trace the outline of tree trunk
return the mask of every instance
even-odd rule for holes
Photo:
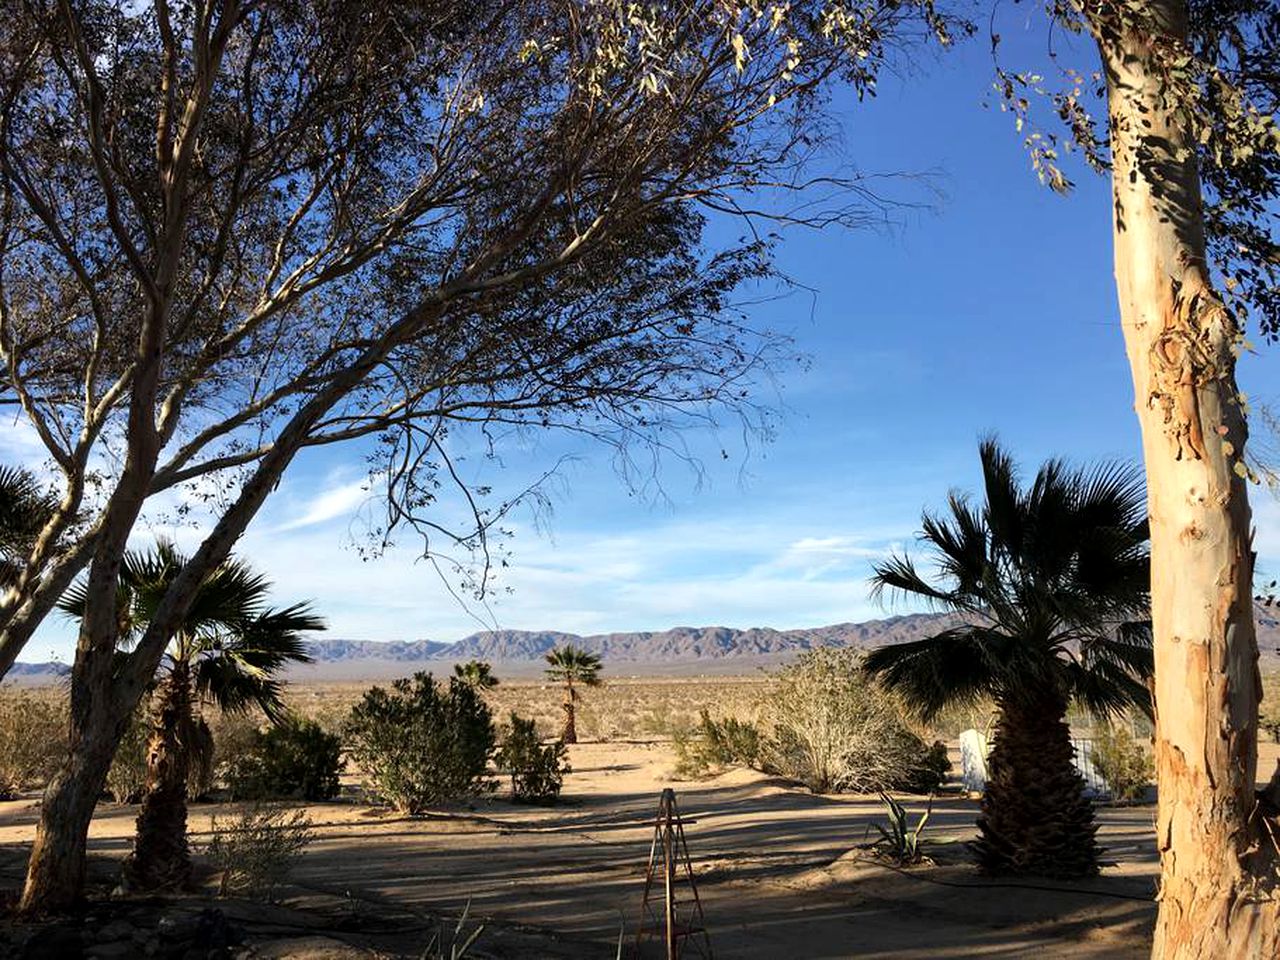
[[[1078,878],[1096,875],[1100,850],[1095,841],[1096,826],[1090,801],[1084,795],[1085,783],[1074,766],[1069,727],[1065,721],[1067,704],[1063,696],[1053,695],[1003,700],[989,763],[989,774],[978,824],[981,836],[972,845],[982,871],[991,874],[1035,875],[1059,878]]]
[[[123,730],[123,724],[112,725],[107,717],[100,717],[99,722],[84,724],[85,736],[73,742],[67,761],[50,781],[43,794],[40,817],[19,909],[25,915],[64,913],[81,899],[84,884],[87,831]]]
[[[148,890],[184,887],[191,877],[191,867],[186,833],[188,768],[191,744],[187,742],[195,727],[191,712],[191,694],[189,673],[184,663],[178,663],[160,684],[155,695],[152,729],[147,752],[147,772],[140,813],[137,819],[134,850],[125,866],[125,878],[130,888]]]
[[[567,685],[567,689],[563,703],[564,719],[564,727],[562,741],[567,744],[577,744],[575,700],[575,693],[571,680]]]
[[[1154,958],[1275,958],[1280,952],[1274,884],[1274,847],[1265,836],[1255,789],[1260,686],[1251,597],[1250,513],[1242,460],[1247,426],[1234,375],[1234,353],[1239,331],[1212,289],[1206,262],[1202,200],[1191,130],[1161,75],[1155,50],[1186,35],[1186,4],[1180,0],[1162,0],[1142,6],[1147,29],[1106,18],[1110,6],[1089,7],[1107,78],[1113,166],[1115,270],[1122,323],[1133,378],[1147,473],[1152,553],[1152,611],[1155,645],[1155,753],[1159,795],[1157,838],[1163,866]]]

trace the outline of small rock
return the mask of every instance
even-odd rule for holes
[[[158,934],[165,939],[177,940],[190,938],[195,933],[196,923],[194,918],[188,915],[174,914],[165,914],[158,920],[156,928]]]
[[[84,956],[93,960],[122,960],[133,957],[136,951],[131,941],[115,941],[108,943],[100,943],[89,948],[84,952]]]
[[[97,931],[96,937],[101,942],[105,942],[132,938],[135,932],[133,925],[124,920],[114,920]]]

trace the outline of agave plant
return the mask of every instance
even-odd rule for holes
[[[277,610],[264,605],[271,584],[242,561],[232,558],[217,567],[200,583],[188,614],[173,635],[153,687],[146,774],[133,851],[125,868],[130,885],[144,889],[181,886],[189,879],[191,868],[186,833],[188,775],[192,764],[206,762],[211,755],[212,737],[198,709],[202,701],[212,702],[227,713],[258,707],[273,721],[283,717],[282,687],[277,675],[287,663],[308,661],[300,635],[326,627],[304,603]],[[171,543],[162,542],[148,551],[130,551],[123,560],[118,589],[122,642],[127,646],[144,632],[167,589],[187,562]],[[76,585],[59,603],[64,612],[82,618],[87,598],[83,585]]]
[[[1102,718],[1134,707],[1150,712],[1147,681],[1153,669],[1149,615],[1148,531],[1142,478],[1132,466],[1112,464],[1090,470],[1069,468],[1059,461],[1046,462],[1028,487],[1022,488],[1013,461],[992,439],[980,446],[986,500],[979,508],[962,495],[951,494],[947,519],[925,515],[922,535],[937,575],[924,576],[909,557],[896,556],[875,568],[875,591],[897,591],[958,615],[959,624],[922,640],[884,647],[867,655],[863,666],[928,719],[947,705],[991,698],[1000,711],[975,850],[985,871],[1072,877],[1096,874],[1099,856],[1091,807],[1075,765],[1066,714],[1073,700]]]
[[[919,863],[924,859],[922,851],[922,834],[931,816],[932,798],[913,828],[910,824],[905,807],[898,800],[881,791],[880,796],[885,805],[887,825],[879,823],[874,824],[881,837],[872,845],[883,856],[900,865],[910,865]]]

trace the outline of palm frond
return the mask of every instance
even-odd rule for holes
[[[887,589],[941,608],[968,612],[993,627],[964,631],[877,651],[868,658],[868,667],[927,714],[951,700],[963,700],[985,692],[1003,698],[1075,688],[1090,707],[1109,712],[1115,703],[1142,705],[1151,657],[1149,640],[1129,627],[1116,631],[1116,623],[1149,619],[1149,573],[1148,532],[1140,473],[1130,466],[1110,462],[1089,470],[1072,469],[1059,459],[1043,464],[1026,490],[1020,488],[1016,465],[993,437],[980,444],[985,500],[980,512],[961,493],[949,495],[947,519],[925,513],[922,536],[937,574],[926,579],[909,557],[893,556],[873,568],[872,594],[880,598]]]
[[[867,654],[863,660],[863,669],[877,679],[884,687],[895,692],[925,720],[930,720],[948,704],[973,702],[998,690],[1005,672],[1002,662],[1009,641],[995,632],[981,627],[959,627],[923,639],[881,647]]]
[[[193,680],[200,698],[214,702],[222,711],[229,713],[243,713],[256,705],[274,723],[280,721],[287,712],[282,698],[283,684],[268,674],[248,671],[229,657],[202,657],[193,668]]]
[[[1104,660],[1118,666],[1144,681],[1154,675],[1154,655],[1152,625],[1149,621],[1124,623],[1112,632],[1086,638],[1081,641],[1081,663],[1090,668],[1098,660]]]
[[[1121,665],[1104,659],[1098,659],[1087,666],[1074,662],[1064,662],[1062,669],[1066,687],[1072,697],[1099,719],[1105,720],[1136,707],[1150,717],[1152,713],[1150,692],[1147,686]]]
[[[873,599],[881,602],[886,591],[899,593],[909,597],[925,600],[935,607],[951,610],[963,607],[963,599],[947,589],[933,585],[920,574],[909,557],[894,555],[888,559],[872,565],[871,592]]]
[[[271,716],[280,714],[280,685],[273,676],[290,662],[310,662],[301,634],[325,629],[325,622],[306,604],[297,604],[277,610],[266,607],[265,602],[271,583],[241,560],[232,558],[217,567],[198,585],[189,610],[176,631],[182,642],[170,649],[169,656],[191,666],[197,693],[234,712],[257,703]],[[146,551],[129,551],[122,562],[117,600],[123,638],[142,632],[188,561],[169,541],[162,540]],[[82,617],[88,602],[86,585],[79,581],[60,599],[59,608],[73,617]]]
[[[252,622],[262,614],[271,585],[265,576],[254,571],[243,561],[230,559],[214,570],[201,584],[194,601],[185,619],[188,633],[213,628],[235,629]]]
[[[323,619],[313,614],[307,604],[296,604],[278,611],[266,610],[234,630],[218,632],[207,631],[199,635],[193,647],[196,689],[200,695],[214,700],[225,710],[240,711],[255,703],[274,721],[281,714],[283,706],[280,700],[281,685],[274,677],[289,663],[312,662],[301,633],[326,629]]]
[[[991,434],[980,441],[979,454],[983,476],[985,502],[984,519],[993,540],[999,544],[1016,545],[1022,543],[1024,517],[1023,500],[1019,485],[1018,470],[1010,454],[1002,448],[997,437]]]
[[[949,523],[926,513],[922,520],[922,539],[933,548],[933,555],[942,576],[951,582],[951,592],[958,596],[966,596],[975,601],[984,601],[983,588],[986,583],[990,562],[988,534],[982,518],[963,495],[953,491],[947,498],[951,519]]]
[[[52,517],[58,506],[57,500],[44,489],[34,474],[24,469],[11,466],[0,466],[0,552],[7,554],[17,563],[25,563],[27,553],[46,524]]]
[[[549,666],[545,672],[549,679],[580,684],[586,686],[599,686],[601,681],[598,675],[602,667],[601,657],[571,643],[555,648],[546,654],[545,658]]]

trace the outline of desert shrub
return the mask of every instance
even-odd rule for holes
[[[903,791],[928,792],[940,783],[937,753],[908,727],[898,703],[867,678],[854,651],[823,649],[809,652],[777,674],[777,684],[763,706],[767,736],[760,749],[764,767],[803,784],[815,792],[858,792]]]
[[[676,759],[672,772],[675,778],[681,780],[698,779],[709,776],[714,773],[702,747],[702,740],[699,729],[694,727],[681,727],[671,731],[671,740]]]
[[[1096,731],[1090,755],[1094,768],[1107,784],[1114,800],[1129,801],[1142,798],[1148,785],[1154,777],[1154,766],[1152,758],[1135,739],[1125,724],[1103,726]]]
[[[131,718],[119,743],[106,779],[106,788],[115,802],[132,804],[140,801],[145,787],[147,760],[147,751],[150,729],[146,698]]]
[[[290,799],[316,801],[332,799],[339,793],[339,776],[343,767],[340,737],[326,732],[317,722],[292,717],[255,733],[255,738],[250,748],[226,765],[224,775],[233,800],[259,800]]]
[[[1274,677],[1267,677],[1264,683],[1264,690],[1259,709],[1259,726],[1271,736],[1273,742],[1280,743],[1280,686]]]
[[[994,702],[990,698],[983,697],[973,701],[960,701],[948,703],[931,718],[927,725],[928,736],[951,740],[957,739],[960,733],[968,729],[974,729],[985,733],[992,728],[998,712]]]
[[[712,719],[705,707],[701,712],[700,723],[708,756],[711,761],[723,765],[737,764],[755,767],[759,763],[761,744],[759,729],[754,724],[731,717],[726,717],[718,721]]]
[[[904,788],[909,792],[920,793],[931,793],[946,781],[952,767],[946,744],[936,739],[926,750],[920,766]]]
[[[534,803],[553,803],[559,796],[565,774],[571,770],[565,760],[567,749],[559,739],[545,745],[540,742],[534,720],[520,717],[513,712],[494,759],[499,769],[508,773],[511,778],[513,800],[517,802]]]
[[[57,768],[66,754],[68,720],[65,702],[60,696],[34,694],[21,691],[6,691],[0,694],[0,799],[12,799],[24,790],[41,785]]]
[[[314,840],[311,821],[300,811],[278,806],[254,805],[228,820],[212,819],[212,837],[204,851],[210,863],[220,874],[219,895],[238,894],[254,899],[274,900],[277,889],[284,881],[306,846]]]
[[[258,710],[230,711],[211,711],[208,721],[212,733],[213,749],[212,763],[214,781],[225,784],[232,769],[239,765],[258,748],[260,730],[265,722],[265,716]]]
[[[418,673],[411,679],[395,680],[390,691],[377,686],[368,691],[352,710],[345,730],[351,753],[376,790],[398,809],[413,815],[434,804],[450,801],[486,789],[484,774],[495,736],[490,710],[476,690],[452,677],[446,686],[435,681],[429,673]]]
[[[754,724],[731,717],[715,720],[707,709],[702,708],[697,728],[677,730],[672,739],[677,758],[675,775],[684,778],[697,778],[723,767],[737,765],[760,769],[763,743],[759,728]]]

